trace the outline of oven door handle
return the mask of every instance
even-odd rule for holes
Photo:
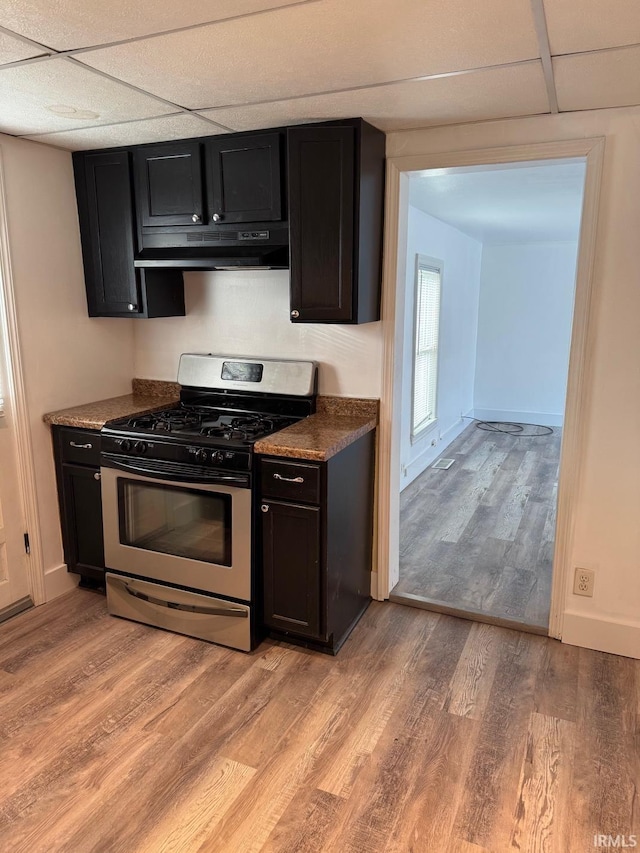
[[[215,471],[208,471],[193,473],[184,469],[172,470],[170,465],[164,466],[158,465],[157,469],[151,466],[135,464],[128,459],[120,459],[108,454],[101,454],[101,466],[109,468],[113,468],[127,472],[135,473],[149,478],[188,484],[217,485],[215,484],[249,488],[249,474],[225,474]]]
[[[226,616],[238,618],[248,618],[248,611],[240,608],[231,608],[209,607],[201,605],[193,605],[157,598],[142,592],[126,584],[123,584],[126,591],[131,596],[149,603],[175,610],[213,616]]]

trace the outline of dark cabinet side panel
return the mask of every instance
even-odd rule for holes
[[[209,213],[212,223],[250,223],[282,220],[281,161],[281,135],[276,133],[237,137],[233,136],[213,138],[206,145],[208,201]]]
[[[320,509],[316,507],[306,507],[272,501],[267,501],[262,505],[268,509],[262,512],[264,623],[270,627],[324,640],[325,627],[321,622]]]
[[[288,129],[291,302],[292,319],[307,322],[352,322],[354,313],[353,270],[354,258],[354,159],[355,131],[353,127],[305,127]]]
[[[133,264],[134,238],[133,205],[129,152],[118,152],[74,157],[78,202],[89,316],[131,313],[130,304],[136,311],[139,301],[137,276]]]

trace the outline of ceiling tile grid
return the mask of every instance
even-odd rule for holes
[[[206,23],[250,14],[300,2],[300,0],[182,0],[176,3],[159,3],[155,0],[110,0],[104,3],[93,0],[59,0],[53,4],[50,0],[0,0],[0,24],[35,41],[61,51],[141,37],[173,29],[196,26]]]
[[[95,148],[106,148],[206,136],[226,132],[194,114],[179,113],[161,117],[112,125],[91,127],[27,136],[31,140],[70,150],[87,150]]]
[[[585,110],[611,107],[628,106],[640,104],[640,45],[597,52],[555,57],[553,61],[560,110]]]
[[[556,91],[560,111],[640,105],[640,0],[419,0],[221,0],[186,0],[174,5],[145,0],[0,0],[0,131],[71,149],[123,145],[359,115],[386,131],[538,114],[555,110]]]
[[[544,6],[551,50],[554,55],[582,52],[632,44],[640,44],[640,5],[637,0],[566,0],[544,0]]]
[[[91,124],[105,124],[132,119],[146,118],[173,112],[176,110],[147,95],[135,91],[120,83],[109,80],[65,59],[55,59],[0,70],[0,127],[11,133],[24,135],[47,131],[63,130],[78,126],[78,120],[73,118],[73,114],[61,109],[66,107],[91,113]]]
[[[323,0],[317,3],[286,7],[264,15],[226,21],[205,27],[82,54],[83,62],[189,108],[198,109],[285,98],[343,88],[363,86],[405,78],[525,60],[538,57],[537,42],[528,3],[518,0],[485,0],[481,5],[467,0],[449,0],[448,4],[418,0],[348,0]],[[509,28],[496,26],[504,17],[511,7]]]
[[[41,55],[45,52],[36,46],[31,45],[26,42],[5,33],[0,30],[0,66]]]
[[[507,68],[496,68],[456,75],[302,98],[286,101],[204,111],[202,115],[238,130],[246,130],[333,119],[351,115],[359,115],[384,131],[478,120],[544,113],[549,109],[540,61],[536,60]]]

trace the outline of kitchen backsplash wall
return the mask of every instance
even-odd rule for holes
[[[380,397],[382,365],[382,327],[380,322],[354,326],[323,324],[292,324],[289,319],[289,272],[273,271],[185,273],[186,317],[146,320],[135,324],[135,376],[152,379],[175,380],[179,356],[183,352],[209,352],[236,355],[310,359],[320,362],[319,393],[342,396]]]

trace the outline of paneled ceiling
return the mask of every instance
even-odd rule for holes
[[[181,0],[173,5],[145,0],[0,0],[0,131],[70,149],[113,146],[360,115],[385,131],[539,114],[640,104],[640,0],[355,0]]]

